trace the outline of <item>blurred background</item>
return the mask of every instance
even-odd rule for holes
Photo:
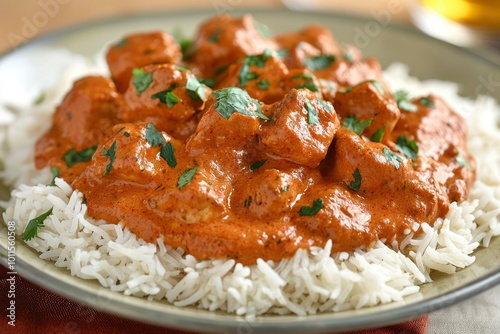
[[[42,34],[62,28],[85,22],[120,16],[151,12],[187,10],[208,10],[217,14],[235,9],[256,8],[287,8],[292,10],[333,11],[368,17],[376,20],[383,25],[394,23],[417,26],[426,33],[461,46],[473,47],[479,50],[492,49],[500,50],[500,0],[325,0],[184,0],[180,1],[164,0],[24,0],[0,0],[2,10],[0,24],[0,53],[3,53]]]
[[[257,8],[288,8],[294,10],[306,10],[333,11],[370,17],[384,24],[397,23],[417,26],[426,33],[458,45],[480,49],[493,48],[500,50],[500,0],[355,0],[189,0],[178,1],[166,0],[41,0],[0,0],[2,11],[0,23],[0,52],[2,53],[19,45],[41,34],[69,26],[85,22],[119,16],[150,12],[203,9],[217,13],[226,12],[230,9]]]

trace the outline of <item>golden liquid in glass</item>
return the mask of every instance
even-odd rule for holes
[[[442,16],[446,18],[472,27],[483,28],[494,30],[500,30],[500,0],[420,0],[424,5]]]

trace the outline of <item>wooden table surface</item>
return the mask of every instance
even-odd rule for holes
[[[399,8],[391,17],[392,22],[410,23],[407,12],[408,0],[287,0],[184,0],[180,1],[164,0],[0,0],[1,7],[0,22],[0,54],[41,34],[84,22],[143,12],[185,10],[202,8],[214,11],[214,14],[222,10],[245,8],[268,8],[285,7],[285,5],[311,9],[316,9],[338,11],[376,18],[378,14],[395,7]]]

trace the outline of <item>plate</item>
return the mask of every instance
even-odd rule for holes
[[[476,250],[476,263],[452,275],[433,275],[434,282],[423,285],[420,293],[407,297],[404,301],[359,310],[313,315],[305,317],[291,316],[259,316],[252,320],[219,312],[210,312],[191,307],[179,308],[166,303],[126,296],[101,287],[96,281],[88,281],[72,276],[65,270],[57,268],[51,263],[40,259],[35,251],[28,247],[19,239],[16,243],[16,269],[19,274],[37,284],[68,298],[103,311],[133,319],[162,326],[203,332],[292,333],[328,333],[388,325],[414,318],[462,301],[500,283],[500,238],[495,238],[489,247]],[[292,12],[281,10],[249,11],[259,21],[265,23],[275,33],[296,30],[308,24],[321,24],[332,30],[338,41],[358,46],[365,55],[375,55],[384,67],[395,61],[405,62],[410,66],[411,74],[421,79],[436,78],[460,83],[461,94],[465,96],[488,94],[500,101],[500,90],[494,84],[493,78],[500,78],[500,67],[492,60],[448,44],[435,40],[409,28],[390,25],[376,20],[324,13]],[[64,47],[76,53],[90,57],[99,52],[106,43],[117,40],[126,33],[161,29],[171,32],[181,29],[187,36],[191,36],[200,22],[216,13],[207,11],[193,12],[173,12],[127,17],[91,23],[47,35],[3,56],[0,62],[17,57],[28,56],[39,48],[50,47]],[[5,265],[7,261],[7,230],[5,224],[0,224],[0,261]],[[245,12],[234,10],[231,15],[240,15]],[[2,186],[2,192],[7,193],[7,189]]]

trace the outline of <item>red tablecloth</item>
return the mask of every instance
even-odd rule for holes
[[[113,315],[107,314],[79,304],[37,286],[19,276],[15,280],[15,299],[8,297],[10,283],[6,268],[0,265],[0,288],[1,312],[0,333],[7,333],[78,334],[97,334],[101,333],[110,334],[132,333],[165,334],[180,334],[185,332],[171,329],[167,329],[126,319]],[[375,329],[352,332],[359,334],[386,334],[390,333],[421,334],[426,331],[428,317],[424,316],[401,324]],[[15,326],[9,325],[9,300],[15,300]]]

